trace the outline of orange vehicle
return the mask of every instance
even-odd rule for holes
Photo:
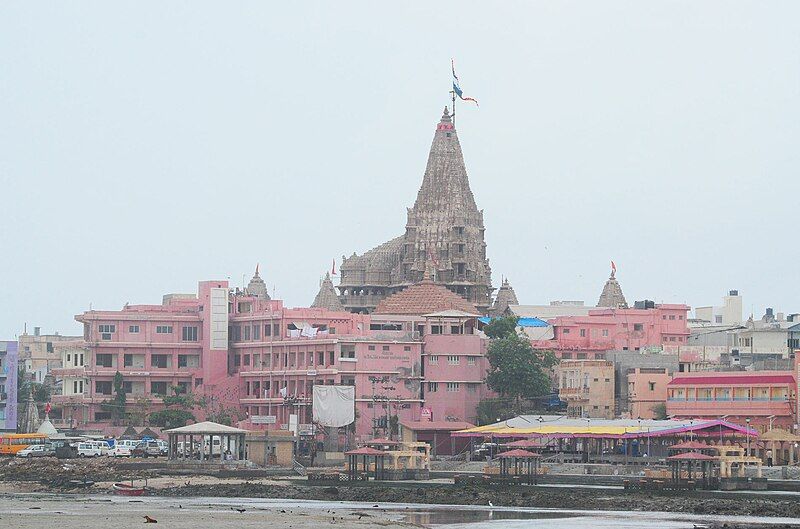
[[[19,451],[28,446],[39,444],[45,444],[48,438],[46,434],[32,433],[27,434],[5,433],[0,433],[0,455],[14,455]]]

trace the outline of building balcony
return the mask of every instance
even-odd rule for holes
[[[85,365],[84,367],[54,368],[50,372],[56,377],[85,377],[87,373]]]

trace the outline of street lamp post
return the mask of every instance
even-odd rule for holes
[[[751,420],[748,416],[746,419],[746,425],[747,430],[746,431],[746,452],[747,456],[750,456],[750,434],[749,436],[750,428],[750,424]]]

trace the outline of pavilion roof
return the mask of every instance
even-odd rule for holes
[[[540,454],[520,449],[516,449],[501,453],[496,457],[505,458],[538,458],[542,456]]]
[[[477,315],[478,311],[470,302],[441,285],[435,283],[427,277],[422,282],[408,286],[407,288],[381,300],[372,313],[377,314],[400,314],[422,315],[452,310],[456,310],[471,315]]]
[[[774,429],[766,432],[760,435],[759,438],[762,441],[784,441],[791,442],[800,441],[800,437],[785,430],[779,429]]]
[[[715,449],[715,447],[711,445],[692,440],[674,444],[667,449],[672,450],[678,450],[682,449],[693,450],[706,450]]]
[[[346,452],[345,451],[345,455],[355,455],[376,456],[382,456],[386,454],[385,452],[369,447],[363,447]]]
[[[167,433],[181,434],[198,435],[228,434],[245,434],[249,431],[209,421],[205,421],[164,431]]]
[[[541,448],[544,446],[542,442],[539,438],[534,438],[532,439],[524,439],[511,442],[501,445],[501,448],[505,447],[516,448]]]
[[[706,461],[714,461],[718,458],[711,456],[697,452],[686,452],[684,453],[678,454],[668,457],[667,460],[683,460]]]

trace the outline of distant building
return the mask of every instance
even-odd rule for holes
[[[17,427],[18,405],[17,399],[18,376],[18,343],[14,341],[0,341],[0,431],[16,432]]]
[[[558,382],[558,391],[560,399],[567,402],[567,415],[573,417],[598,418],[611,419],[615,417],[614,404],[614,391],[615,385],[614,366],[612,362],[604,360],[563,360],[557,365],[555,374]]]
[[[627,413],[630,418],[641,419],[656,419],[655,410],[656,406],[666,404],[667,394],[667,386],[672,378],[672,374],[665,367],[635,368],[629,369],[626,375],[627,387],[628,408]]]
[[[742,299],[737,290],[731,290],[728,295],[723,298],[723,303],[722,307],[712,306],[695,307],[695,314],[696,318],[714,325],[733,326],[743,323],[742,312]]]
[[[563,316],[549,320],[553,330],[553,338],[533,342],[534,347],[553,350],[560,359],[604,359],[609,351],[632,351],[677,353],[680,346],[685,344],[689,334],[686,318],[689,307],[681,304],[654,304],[650,302],[642,302],[637,308],[627,309],[591,309],[586,316]]]
[[[794,371],[739,371],[737,372],[707,372],[685,373],[678,375],[668,384],[667,411],[669,416],[680,419],[693,419],[702,420],[724,418],[732,423],[745,424],[749,418],[752,426],[764,431],[771,426],[791,431],[796,423],[797,381]]]
[[[616,272],[613,268],[610,275],[610,276],[606,283],[598,300],[597,307],[603,307],[627,309],[628,305],[623,293],[620,285],[615,276]]]
[[[49,334],[41,334],[39,327],[34,327],[34,334],[22,333],[18,339],[19,362],[34,382],[43,383],[48,373],[53,369],[59,367],[61,358],[53,346],[59,342],[80,339],[80,336],[68,336],[57,333]]]

